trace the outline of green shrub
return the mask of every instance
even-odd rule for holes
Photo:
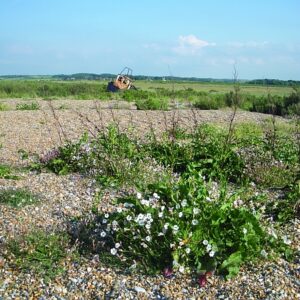
[[[147,99],[140,99],[135,101],[135,103],[137,107],[138,110],[168,110],[169,106],[169,104],[167,100],[165,99],[149,98]]]
[[[30,104],[28,103],[18,103],[16,106],[16,110],[39,110],[40,108],[39,104],[36,102],[31,102]]]
[[[0,190],[0,204],[3,204],[11,206],[17,208],[37,203],[39,200],[37,196],[33,194],[29,191],[24,189],[2,189],[4,190]]]
[[[62,259],[68,255],[67,248],[69,240],[66,234],[48,234],[41,231],[36,232],[33,232],[19,239],[9,241],[8,248],[14,256],[15,263],[17,267],[25,271],[31,270],[37,273],[46,279],[53,278],[60,273],[63,272],[63,267],[61,264]]]
[[[160,272],[167,267],[186,273],[193,272],[200,274],[206,271],[216,271],[226,274],[228,278],[236,275],[240,267],[244,262],[257,260],[266,256],[268,252],[274,252],[273,241],[260,225],[258,216],[254,214],[244,206],[238,204],[237,195],[228,196],[225,185],[217,187],[213,182],[206,182],[200,172],[191,167],[179,179],[177,183],[161,182],[149,189],[149,193],[145,195],[139,193],[117,199],[117,211],[99,216],[100,221],[100,236],[111,245],[110,253],[126,260],[137,262],[140,268],[147,272],[153,273]]]
[[[12,173],[12,169],[8,165],[4,165],[0,164],[0,180],[1,178],[4,179],[18,179],[19,177],[13,174]]]
[[[8,110],[8,107],[5,103],[1,103],[0,101],[0,111],[4,111]]]

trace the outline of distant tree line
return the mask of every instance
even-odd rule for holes
[[[79,80],[111,80],[115,78],[117,74],[105,73],[100,74],[86,73],[78,73],[74,74],[42,75],[4,75],[0,76],[0,80],[3,79],[37,79],[47,79],[68,81]],[[180,82],[184,81],[193,82],[219,83],[233,83],[234,79],[220,79],[208,78],[188,77],[166,76],[153,76],[137,75],[132,76],[134,80],[139,80],[162,81],[169,81]],[[249,80],[251,81],[243,80],[238,81],[244,84],[256,85],[273,86],[300,86],[300,81],[292,80],[265,79]]]

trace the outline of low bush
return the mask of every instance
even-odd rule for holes
[[[24,189],[2,189],[4,190],[0,190],[0,204],[3,204],[18,208],[37,203],[40,199],[35,195],[29,191]]]
[[[36,102],[33,102],[29,103],[18,103],[16,106],[16,110],[39,110],[40,108],[39,104]]]
[[[66,234],[55,234],[57,233],[48,234],[41,231],[35,231],[18,239],[9,241],[7,246],[8,248],[14,256],[14,260],[17,267],[25,271],[31,270],[37,273],[45,279],[50,279],[63,272],[63,265],[60,264],[63,258],[70,255],[66,250],[70,240]]]

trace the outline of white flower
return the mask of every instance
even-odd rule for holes
[[[167,230],[169,226],[169,223],[165,223],[167,224],[164,224],[164,229],[166,229]]]
[[[104,215],[105,218],[109,218],[109,214],[107,213],[105,214]]]
[[[179,272],[184,273],[185,269],[184,266],[180,266],[179,268]]]
[[[209,252],[212,248],[212,247],[209,243],[206,247],[206,251]]]
[[[147,248],[149,246],[145,243],[141,243],[141,245],[145,248]]]
[[[200,209],[195,207],[194,209],[193,207],[193,213],[196,215],[200,213]]]
[[[216,254],[215,253],[213,250],[209,252],[209,256],[212,257]]]
[[[163,216],[163,212],[159,212],[158,215],[159,218],[162,218]]]
[[[141,199],[141,204],[146,206],[149,207],[150,205],[150,201],[148,200],[143,199],[142,201]]]
[[[182,218],[183,216],[183,212],[179,212],[179,215],[178,213],[179,218]]]
[[[152,219],[152,215],[149,213],[147,213],[146,216],[147,219],[150,220]]]
[[[186,248],[185,251],[188,255],[191,251],[191,249],[190,248]]]
[[[209,197],[206,197],[206,199],[209,203],[210,202],[213,200]]]
[[[115,249],[116,247],[117,249],[122,245],[120,243],[116,243],[115,245]]]
[[[151,241],[151,237],[149,236],[148,236],[144,239],[146,239],[146,241],[150,242]]]
[[[138,191],[136,195],[137,199],[141,200],[139,199],[142,199],[142,194],[139,192]]]
[[[126,221],[131,221],[132,220],[132,216],[131,215],[127,215],[126,219],[128,220]]]
[[[160,199],[160,197],[157,193],[153,193],[153,197],[156,199]]]
[[[194,225],[194,226],[198,224],[199,223],[198,220],[194,219],[192,221],[192,225]]]
[[[243,234],[247,235],[245,234],[247,234],[247,229],[245,228],[243,228]]]
[[[104,224],[106,224],[108,222],[107,219],[103,219],[102,222]]]
[[[207,246],[205,245],[208,245],[208,241],[207,240],[203,240],[202,244],[203,242],[203,245]]]
[[[151,227],[151,224],[149,223],[148,222],[145,226],[147,230],[148,228],[148,231]]]
[[[159,232],[158,235],[159,236],[163,236],[165,234],[163,232]]]
[[[283,236],[283,238],[282,238],[284,243],[287,245],[290,245],[291,244],[291,240],[290,239],[289,240],[287,236]]]
[[[164,211],[165,207],[166,206],[161,206],[161,211]]]
[[[117,210],[118,213],[122,213],[123,209],[120,207],[118,207]]]
[[[178,204],[177,203],[175,207],[177,210],[180,209],[180,205]]]
[[[187,200],[185,199],[183,199],[181,203],[182,208],[183,207],[187,206]]]
[[[112,248],[110,251],[112,255],[116,255],[117,253],[117,249],[116,248]]]
[[[106,236],[106,232],[104,231],[103,230],[100,234],[101,237],[105,237]]]
[[[177,232],[179,229],[180,228],[176,225],[174,225],[173,228],[173,230]]]
[[[115,219],[112,223],[113,228],[114,227],[118,226],[118,223]]]
[[[266,258],[268,254],[264,249],[262,250],[261,250],[260,254],[264,257]]]

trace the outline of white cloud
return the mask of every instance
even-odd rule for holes
[[[178,40],[178,44],[177,46],[173,48],[173,51],[179,54],[185,55],[194,54],[198,53],[202,48],[210,46],[214,46],[216,45],[215,43],[211,43],[204,40],[202,40],[191,34],[192,35],[183,36],[179,36]]]

